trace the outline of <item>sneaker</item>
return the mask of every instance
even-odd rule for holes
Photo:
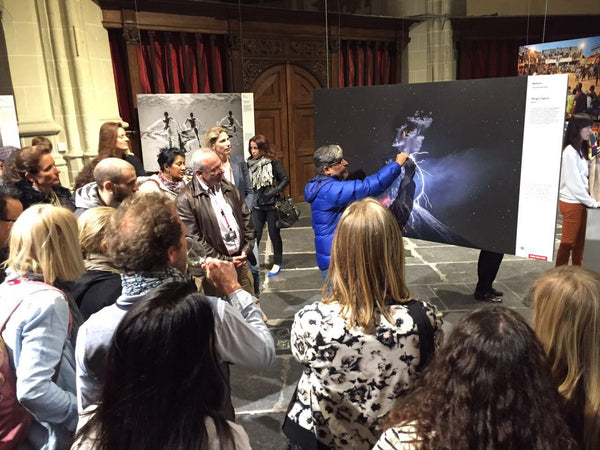
[[[501,297],[503,296],[503,292],[501,291],[495,290],[497,289],[492,288],[491,291],[492,294],[497,297]]]
[[[268,276],[271,277],[276,275],[280,272],[281,268],[281,266],[276,264],[274,264],[271,269],[268,273]]]

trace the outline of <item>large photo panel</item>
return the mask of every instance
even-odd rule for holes
[[[191,168],[190,159],[192,151],[204,145],[204,133],[213,126],[221,126],[227,129],[230,136],[232,154],[245,155],[245,144],[254,133],[253,95],[249,93],[223,93],[219,94],[141,94],[137,95],[142,151],[145,171],[158,172],[157,155],[162,147],[176,147],[186,151],[186,165]]]
[[[399,152],[407,152],[415,162],[414,170],[406,170],[379,199],[396,215],[405,236],[425,240],[484,249],[517,255],[516,246],[524,142],[525,116],[528,99],[528,78],[509,78],[319,90],[315,92],[315,148],[327,144],[341,144],[352,177],[360,178],[377,172]],[[535,226],[554,230],[559,176],[562,123],[554,121],[553,129],[559,133],[551,136],[554,141],[548,142],[548,136],[538,136],[538,142],[525,150],[556,162],[548,173],[537,173],[536,178],[545,186],[550,185],[551,197],[541,207],[552,211],[555,219]],[[565,81],[563,86],[552,86],[544,92],[553,103],[550,107],[564,110]],[[552,259],[553,240],[538,249],[526,249],[531,255],[546,259]],[[534,77],[541,80],[547,77]]]

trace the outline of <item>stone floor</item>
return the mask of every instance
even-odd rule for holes
[[[282,231],[284,253],[282,270],[277,276],[262,278],[261,306],[269,318],[268,323],[275,339],[277,348],[277,360],[271,367],[263,371],[254,371],[239,367],[232,367],[231,381],[233,400],[236,411],[236,421],[246,429],[253,448],[259,450],[281,450],[286,448],[286,440],[280,429],[290,399],[301,373],[301,365],[294,360],[289,348],[289,330],[295,313],[304,306],[319,300],[322,283],[314,252],[314,237],[310,222],[310,207],[301,203],[302,217],[294,227]],[[477,279],[477,250],[405,238],[405,247],[407,251],[406,274],[410,291],[415,298],[428,301],[436,305],[443,314],[446,334],[462,315],[479,307],[489,305],[475,300],[472,296]],[[501,265],[494,287],[504,292],[503,304],[513,308],[530,320],[531,311],[525,299],[530,285],[542,272],[553,267],[553,263],[532,260],[506,255]],[[261,243],[260,260],[265,274],[269,267],[270,241]]]

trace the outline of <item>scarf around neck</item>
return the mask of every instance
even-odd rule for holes
[[[166,266],[165,270],[162,272],[123,274],[121,274],[122,288],[122,294],[129,296],[142,295],[154,288],[170,281],[178,281],[187,282],[187,280],[183,274],[177,269],[170,266]]]
[[[162,171],[158,171],[158,177],[163,185],[169,190],[177,194],[178,194],[185,185],[186,184],[184,180],[175,181],[172,179],[168,179]]]
[[[262,157],[258,159],[250,158],[248,161],[248,165],[252,181],[253,189],[258,190],[263,187],[272,186],[274,183],[272,164],[272,160],[266,157]]]

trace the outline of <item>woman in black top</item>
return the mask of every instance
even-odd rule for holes
[[[275,159],[275,154],[266,138],[262,135],[256,135],[249,140],[249,150],[251,154],[248,160],[248,165],[254,191],[254,197],[252,211],[252,219],[256,235],[256,245],[259,245],[264,225],[267,221],[269,236],[272,242],[274,254],[272,267],[268,275],[273,276],[278,274],[281,268],[282,260],[282,242],[279,228],[277,226],[278,213],[275,207],[280,194],[289,183],[289,179],[280,160]]]

